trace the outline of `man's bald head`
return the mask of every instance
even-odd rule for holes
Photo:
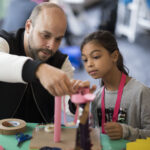
[[[59,6],[56,4],[48,2],[45,2],[41,3],[34,8],[29,18],[32,22],[33,27],[35,24],[35,22],[40,13],[44,10],[49,9],[55,9],[59,11],[61,14],[62,12],[62,16],[65,17],[66,17],[66,16],[63,9]]]
[[[63,37],[64,37],[67,26],[67,21],[66,16],[62,8],[60,7],[56,4],[48,2],[43,2],[35,7],[32,12],[30,18],[26,21],[25,30],[25,35],[24,39],[26,55],[38,60],[45,61],[55,54],[59,47]]]

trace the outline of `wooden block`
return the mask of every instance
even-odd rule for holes
[[[40,149],[40,148],[45,146],[54,147],[58,147],[64,150],[73,149],[75,145],[75,143],[76,129],[74,128],[62,128],[61,131],[61,141],[59,143],[55,143],[53,137],[54,137],[54,133],[50,133],[43,131],[45,130],[41,128],[39,131],[35,131],[34,129],[32,136],[33,136],[32,140],[31,138],[30,149]]]
[[[55,143],[53,137],[54,137],[54,133],[51,133],[45,132],[43,128],[42,127],[39,131],[35,131],[34,129],[32,136],[34,137],[31,140],[30,145],[30,149],[40,149],[40,148],[45,146],[54,147],[58,147],[62,149],[63,150],[73,150],[75,146],[76,134],[76,128],[62,128],[61,131],[61,141],[59,143]],[[97,135],[93,132],[93,129],[90,133],[92,141],[93,146],[92,149],[93,150],[101,150],[100,146],[100,142],[98,138],[97,139]]]

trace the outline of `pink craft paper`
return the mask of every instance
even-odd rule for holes
[[[84,102],[86,101],[85,98],[82,96],[84,95],[79,94],[75,94],[71,96],[71,101],[76,104],[86,103]]]
[[[61,133],[61,97],[57,96],[55,98],[55,107],[54,122],[54,142],[59,142],[60,141]]]
[[[0,150],[4,150],[4,149],[0,144]]]
[[[85,103],[89,101],[93,101],[95,97],[95,95],[90,93],[89,94],[89,89],[87,88],[83,88],[85,89],[80,89],[78,93],[71,96],[71,101],[76,104],[80,104]]]
[[[55,98],[55,107],[54,122],[54,142],[58,142],[60,141],[61,133],[61,97],[57,96]],[[89,94],[89,89],[87,88],[86,88],[79,90],[79,92],[78,93],[71,96],[71,101],[76,104],[80,104],[88,102],[93,101],[95,97],[95,95],[94,95],[90,93]],[[75,117],[75,120],[77,120],[77,114]],[[66,122],[67,122],[65,117],[64,120]]]
[[[93,101],[95,99],[95,95],[90,93],[87,93],[89,94],[86,94],[83,96],[85,100],[86,98],[86,101]]]

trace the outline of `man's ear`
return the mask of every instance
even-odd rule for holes
[[[113,63],[114,61],[116,63],[118,60],[119,55],[119,51],[117,50],[116,50],[111,54],[112,56]]]
[[[26,22],[25,27],[26,32],[29,33],[30,33],[30,32],[32,28],[32,23],[30,19],[29,18]]]

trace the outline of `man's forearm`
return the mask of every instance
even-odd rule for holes
[[[29,60],[30,60],[30,58],[22,56],[12,55],[7,53],[1,52],[0,53],[0,69],[1,67],[0,72],[0,81],[7,82],[15,83],[16,82],[25,83],[24,79],[23,81],[22,73],[23,67],[25,63]]]

